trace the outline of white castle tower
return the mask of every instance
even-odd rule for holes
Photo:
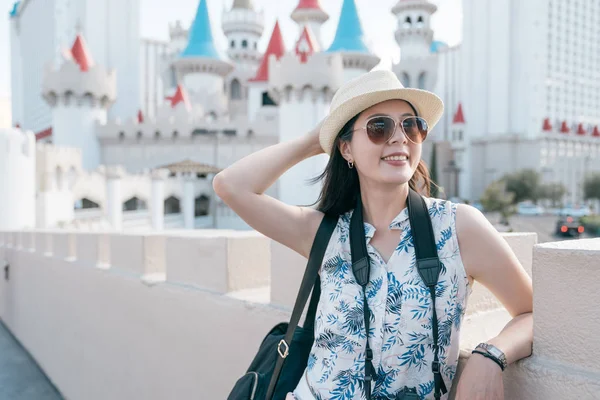
[[[393,70],[405,87],[411,87],[433,91],[437,80],[438,62],[438,56],[430,51],[433,38],[433,31],[431,27],[431,17],[437,10],[437,6],[426,0],[400,0],[392,9],[398,20],[398,27],[395,34],[396,40],[400,47],[401,51],[400,63],[393,66]]]
[[[274,57],[270,57],[269,93],[279,106],[279,128],[280,142],[286,141],[300,137],[314,128],[325,116],[329,109],[329,105],[334,93],[343,83],[343,62],[340,54],[315,53],[307,57],[305,62],[301,62],[300,55],[287,53],[278,62]],[[311,185],[307,182],[322,172],[328,160],[328,156],[320,155],[303,161],[286,172],[279,180],[279,199],[289,204],[306,205],[314,203],[318,198],[320,191],[320,185]]]
[[[258,49],[258,43],[264,31],[264,17],[263,12],[257,12],[251,0],[234,0],[231,10],[224,11],[222,18],[222,28],[228,42],[227,53],[229,58],[235,65],[234,71],[228,75],[226,87],[229,100],[229,115],[234,119],[247,116],[248,106],[248,82],[254,75],[262,57],[261,53]]]
[[[36,215],[35,211],[36,153],[35,139],[33,133],[11,128],[12,129],[0,130],[0,187],[2,191],[0,198],[0,230],[15,230],[35,227]]]
[[[329,19],[329,15],[323,10],[320,4],[320,0],[300,0],[297,6],[291,14],[291,19],[297,23],[299,27],[299,33],[300,35],[307,25],[314,35],[320,47],[322,47],[321,30],[322,25]]]
[[[107,70],[99,65],[95,65],[89,52],[83,37],[78,35],[70,51],[65,52],[66,60],[58,69],[48,68],[43,82],[42,95],[46,101],[52,108],[52,140],[55,145],[80,148],[83,156],[83,168],[89,170],[94,169],[100,164],[101,156],[100,145],[95,131],[97,124],[105,124],[107,120],[107,111],[109,107],[116,99],[116,72]]]
[[[202,106],[206,115],[210,115],[214,118],[223,115],[227,112],[227,99],[224,92],[224,79],[234,68],[229,62],[222,60],[214,44],[207,4],[207,0],[200,0],[195,19],[189,32],[189,37],[187,45],[179,58],[174,61],[177,82],[185,86],[193,102]]]
[[[351,80],[374,68],[380,62],[380,58],[371,52],[367,44],[357,9],[355,0],[343,0],[342,8],[336,33],[333,42],[326,51],[329,53],[341,53],[344,67],[344,82]]]
[[[264,16],[262,12],[257,12],[254,7],[252,0],[234,0],[231,10],[224,12],[222,19],[222,29],[227,39],[228,45],[227,54],[231,60],[237,64],[249,64],[255,67],[260,63],[261,58],[261,54],[258,50],[258,43],[264,31]]]

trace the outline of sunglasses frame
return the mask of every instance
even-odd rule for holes
[[[371,117],[365,121],[364,127],[358,128],[353,130],[352,132],[365,129],[365,132],[370,121],[379,118],[386,118],[392,120],[394,123],[394,127],[391,135],[388,139],[381,143],[377,143],[372,140],[371,135],[370,137],[366,131],[367,137],[375,144],[387,144],[394,136],[399,125],[403,134],[410,143],[417,144],[422,144],[426,139],[428,135],[429,131],[429,125],[425,119],[416,115],[406,116],[398,120],[386,115],[377,115]],[[410,138],[404,129],[402,123],[406,120],[411,118],[418,119],[422,120],[427,126],[427,132],[421,142],[416,142],[410,139]]]

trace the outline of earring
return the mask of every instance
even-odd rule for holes
[[[348,163],[348,165],[349,169],[353,169],[354,167],[354,163],[351,161],[346,162]]]

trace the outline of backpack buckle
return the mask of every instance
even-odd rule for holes
[[[278,352],[281,357],[281,358],[285,359],[289,354],[289,347],[283,338],[278,344],[277,349]],[[282,347],[283,345],[284,349],[282,351]]]

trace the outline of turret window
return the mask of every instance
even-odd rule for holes
[[[403,23],[404,28],[410,28],[412,24],[412,20],[410,16],[407,16],[404,21],[404,25]]]
[[[231,83],[230,92],[231,90],[230,96],[232,100],[240,100],[242,97],[242,90],[240,82],[236,79],[233,79]]]
[[[230,44],[230,48],[234,49],[235,47],[235,41],[233,40],[231,40]]]
[[[408,88],[409,87],[411,86],[410,78],[408,74],[405,72],[403,72],[402,75],[402,82],[403,86]]]
[[[423,27],[424,25],[424,21],[423,16],[419,16],[417,20],[416,26],[419,28]]]
[[[254,45],[254,50],[257,50],[257,43],[255,40]]]
[[[418,82],[418,88],[421,89],[425,89],[426,79],[426,74],[427,73],[423,72],[419,75]]]
[[[243,41],[242,39],[242,48],[244,48],[244,49],[248,47],[248,41],[244,39]]]

